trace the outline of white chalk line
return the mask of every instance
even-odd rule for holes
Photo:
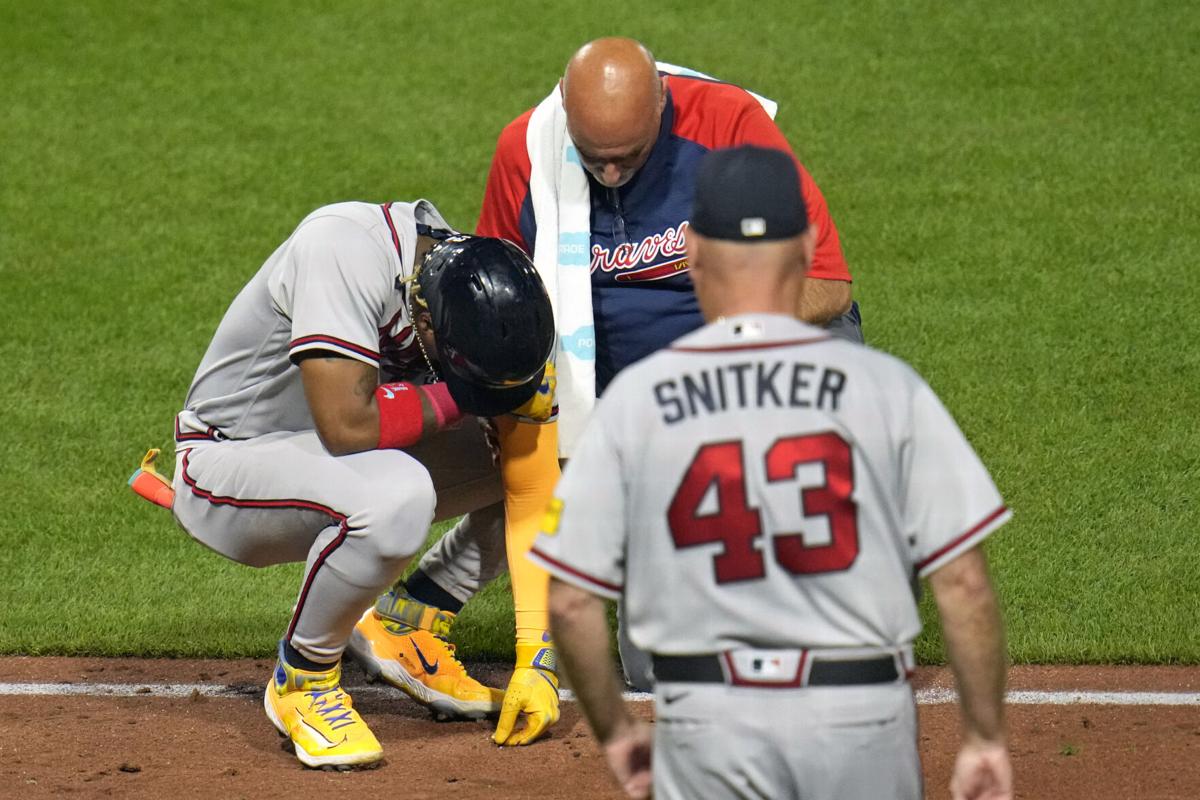
[[[194,696],[224,698],[257,697],[263,690],[261,685],[83,683],[0,683],[0,696],[62,696],[182,698]],[[1195,692],[1016,690],[1006,693],[1006,703],[1014,705],[1098,705],[1121,706],[1200,706],[1200,693]],[[957,696],[953,689],[925,688],[916,691],[917,703],[921,705],[942,705],[956,702]],[[354,697],[377,699],[397,698],[401,696],[396,689],[382,686],[347,686]],[[653,701],[653,694],[638,692],[626,692],[623,699],[633,702]],[[574,701],[573,693],[563,690],[563,700]]]

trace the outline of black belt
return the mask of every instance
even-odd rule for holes
[[[802,685],[809,686],[836,686],[893,683],[901,678],[894,656],[887,655],[860,659],[836,659],[814,658]],[[662,682],[710,683],[738,683],[727,675],[721,654],[692,656],[653,656],[654,680]]]

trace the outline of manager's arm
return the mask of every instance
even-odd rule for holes
[[[929,581],[939,611],[948,658],[956,680],[964,726],[964,741],[957,758],[951,784],[951,795],[956,800],[1007,800],[1012,797],[1012,774],[1004,729],[1003,700],[1005,687],[1006,661],[1003,627],[996,597],[989,578],[985,556],[976,546],[930,574]]]
[[[648,725],[632,718],[622,698],[623,683],[617,673],[609,648],[609,632],[604,602],[599,596],[552,577],[549,592],[549,615],[552,634],[558,646],[562,667],[595,736],[602,747],[610,768],[629,798],[649,798],[652,781],[651,770],[651,733]]]

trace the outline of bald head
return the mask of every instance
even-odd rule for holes
[[[562,84],[568,131],[578,151],[584,167],[603,185],[614,187],[627,183],[645,162],[658,135],[665,99],[665,78],[659,78],[653,55],[636,40],[624,38],[605,38],[590,42],[578,50],[568,63]]]

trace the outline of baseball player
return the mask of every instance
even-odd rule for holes
[[[1010,517],[987,471],[933,392],[910,367],[892,356],[837,340],[793,317],[814,244],[793,160],[781,151],[747,147],[713,152],[700,168],[687,252],[697,296],[709,324],[623,372],[609,388],[564,474],[531,557],[552,572],[549,612],[563,667],[617,778],[631,797],[681,798],[921,798],[922,790],[910,669],[919,622],[913,576],[927,576],[937,601],[963,707],[966,734],[951,783],[954,798],[1009,798],[1013,790],[1002,722],[1004,663],[1002,627],[979,543]],[[656,684],[655,732],[626,713],[608,653],[603,598],[623,599],[632,642],[652,653]]]
[[[306,766],[343,768],[378,764],[383,750],[340,686],[340,658],[360,617],[395,580],[424,539],[431,521],[499,500],[500,484],[482,433],[471,417],[492,418],[517,410],[530,418],[549,418],[543,370],[553,344],[551,308],[544,287],[525,254],[503,240],[455,234],[430,202],[340,203],[318,209],[304,219],[233,301],[202,360],[176,424],[175,518],[195,539],[232,560],[256,567],[302,560],[307,565],[292,617],[278,647],[278,662],[263,698],[266,714]],[[463,670],[451,657],[441,662],[443,674]]]
[[[549,287],[556,271],[565,271],[552,294],[559,326],[559,365],[561,423],[544,430],[528,461],[533,480],[541,481],[547,501],[559,471],[547,437],[556,436],[559,455],[567,458],[595,399],[621,369],[703,324],[684,255],[693,186],[699,157],[711,149],[749,143],[789,150],[789,144],[773,120],[774,104],[738,87],[683,69],[658,64],[644,46],[628,38],[605,38],[584,45],[572,56],[560,85],[539,106],[518,116],[500,135],[486,187],[477,233],[510,239],[532,256]],[[380,607],[393,617],[447,624],[470,596],[504,568],[503,512],[494,506],[465,518],[422,559],[417,570]],[[858,306],[852,302],[851,280],[836,228],[819,187],[797,162],[817,242],[808,285],[797,312],[802,318],[850,340],[862,341]],[[519,651],[540,654],[543,605],[517,611]],[[514,549],[510,523],[508,551],[514,586],[544,592],[545,578]],[[622,624],[621,651],[629,680],[639,688],[650,687],[649,661],[627,645]],[[552,151],[550,171],[539,171],[538,143],[546,136],[562,147]],[[583,301],[592,317],[576,324],[566,312]],[[383,650],[402,650],[377,631],[366,630]],[[409,681],[427,680],[419,664],[406,661]],[[570,214],[581,216],[581,232],[565,230]],[[574,198],[564,187],[573,180],[583,194]],[[582,284],[565,280],[578,273]]]

